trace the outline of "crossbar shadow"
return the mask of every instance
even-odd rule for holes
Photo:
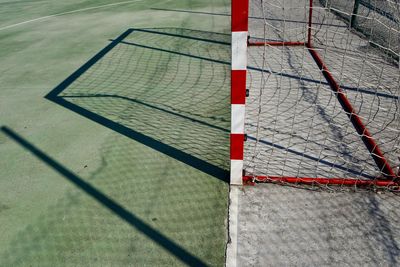
[[[112,212],[131,226],[142,233],[168,251],[178,259],[190,266],[207,266],[207,264],[197,257],[193,255],[178,244],[168,238],[158,231],[147,224],[128,210],[99,190],[95,187],[88,183],[58,162],[49,156],[29,142],[7,127],[1,126],[0,130],[6,135],[35,156],[80,189]]]

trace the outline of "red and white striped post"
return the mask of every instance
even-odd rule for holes
[[[232,51],[231,58],[231,123],[230,146],[230,158],[231,162],[230,175],[230,184],[242,184],[243,170],[244,142],[245,136],[244,131],[245,109],[246,87],[247,61],[247,48],[248,26],[248,13],[249,5],[248,0],[232,0],[231,23],[232,30],[231,47]]]

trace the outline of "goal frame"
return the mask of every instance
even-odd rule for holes
[[[312,40],[313,10],[313,0],[309,0],[309,4],[306,42],[292,41],[255,42],[251,41],[248,33],[249,5],[249,0],[231,0],[231,27],[232,31],[231,62],[231,123],[230,146],[230,160],[231,164],[230,173],[230,183],[234,185],[251,184],[258,182],[290,183],[303,184],[343,185],[352,186],[400,186],[399,177],[391,167],[379,147],[377,143],[353,107],[342,88],[341,88],[318,52],[313,46]],[[383,176],[373,180],[365,180],[346,178],[291,177],[261,176],[245,175],[243,167],[244,165],[244,143],[246,138],[245,129],[245,117],[246,97],[248,93],[246,89],[247,63],[247,49],[252,46],[303,46],[307,49],[335,95],[342,108],[345,112],[356,131],[362,140]]]

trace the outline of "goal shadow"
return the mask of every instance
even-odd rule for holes
[[[119,36],[50,92],[45,98],[125,136],[223,181],[228,183],[230,110],[229,105],[230,90],[229,62],[230,56],[230,35],[177,28],[158,28],[156,29],[129,29]]]

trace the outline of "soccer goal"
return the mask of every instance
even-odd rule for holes
[[[398,189],[400,158],[400,73],[399,64],[400,42],[400,1],[394,0],[232,0],[232,57],[231,92],[231,184],[263,182],[305,184],[321,186],[339,185],[362,186],[377,186]]]

